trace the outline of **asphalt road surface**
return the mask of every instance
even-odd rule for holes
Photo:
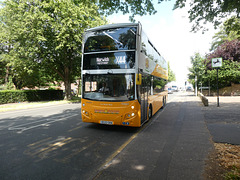
[[[95,124],[82,123],[80,113],[80,104],[67,104],[63,105],[57,105],[39,108],[2,113],[0,115],[0,156],[0,179],[59,179],[87,179],[93,176],[106,160],[114,152],[134,134],[140,129],[138,128],[131,128],[111,126],[103,126]]]
[[[182,167],[178,171],[185,171],[186,163],[190,163],[184,159],[177,161],[170,150],[174,150],[177,146],[180,152],[185,147],[179,143],[180,134],[187,135],[187,126],[183,122],[188,110],[185,106],[179,106],[179,103],[185,103],[187,95],[176,93],[169,97],[170,104],[167,105],[164,110],[161,110],[153,117],[151,121],[140,128],[100,125],[96,124],[82,123],[80,113],[80,104],[75,104],[53,105],[45,107],[22,110],[0,113],[0,180],[23,179],[51,179],[55,180],[66,179],[157,179],[170,179],[167,177],[177,177],[177,172],[170,175],[165,171],[169,172],[173,162]],[[119,167],[119,172],[113,164],[120,164],[119,159],[129,165],[128,161],[145,161],[142,165],[137,164],[132,168],[123,169],[124,163]],[[169,113],[172,119],[168,122],[164,121],[164,112]],[[202,134],[205,132],[200,131],[201,138],[205,138],[203,144],[208,137]],[[205,154],[210,145],[209,145],[203,151]],[[197,162],[203,163],[198,157]],[[199,131],[197,128],[192,130],[199,132]],[[127,172],[130,176],[124,176]],[[115,168],[112,172],[110,168]],[[154,133],[158,132],[157,137]],[[178,99],[175,103],[174,99]],[[203,128],[201,123],[200,128]],[[198,178],[201,175],[197,174]],[[154,152],[150,151],[154,149]],[[194,156],[192,162],[194,162]]]

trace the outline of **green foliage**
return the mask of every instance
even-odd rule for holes
[[[214,52],[210,53],[207,58],[209,59],[208,67],[211,68],[211,63],[210,63],[212,58],[222,57],[223,60],[228,60],[240,62],[240,50],[239,52],[240,46],[240,40],[236,39],[235,40],[229,41],[227,41],[219,46],[217,48]]]
[[[198,31],[199,29],[203,29],[203,31],[207,30],[205,26],[207,22],[213,23],[213,24],[215,28],[222,23],[222,21],[227,15],[235,13],[239,18],[240,8],[240,1],[238,0],[195,0],[190,3],[190,10],[188,11],[189,15],[190,22],[193,22],[194,24],[192,27],[192,31]],[[175,4],[174,9],[181,8],[185,7],[187,2],[186,0],[177,0]]]
[[[1,61],[1,54],[0,57],[0,84],[4,84],[5,83],[6,69],[6,63],[3,61]]]
[[[189,68],[190,73],[189,73],[188,77],[191,83],[195,86],[195,75],[197,78],[197,86],[208,86],[210,85],[211,89],[217,89],[217,70],[215,69],[209,69],[208,67],[208,63],[206,62],[210,62],[203,57],[198,53],[195,53],[195,55],[191,57],[191,62],[192,66],[193,67]],[[221,69],[220,67],[218,72],[219,76],[219,85],[218,83],[219,88],[222,88],[227,86],[231,86],[231,83],[239,84],[240,82],[240,64],[238,61],[228,60],[224,60]]]
[[[213,40],[210,51],[215,51],[217,48],[218,47],[224,43],[230,41],[237,39],[240,39],[240,19],[234,16],[224,22],[223,26],[221,26],[219,32],[218,32],[213,36]]]
[[[240,65],[238,62],[234,61],[223,61],[223,64],[221,68],[220,67],[218,72],[219,78],[219,88],[228,87],[226,86],[231,86],[231,83],[239,84],[240,82]],[[207,70],[206,78],[204,82],[202,83],[206,84],[210,83],[212,89],[217,89],[216,85],[217,79],[217,70],[215,69],[211,70]]]
[[[205,24],[208,22],[213,23],[216,28],[220,23],[221,25],[221,20],[227,16],[227,15],[235,13],[238,17],[240,12],[240,0],[195,0],[190,2],[190,10],[188,11],[189,15],[190,22],[194,22],[192,29],[194,31],[201,29],[206,30]],[[114,14],[112,13],[121,11],[124,15],[128,13],[130,14],[129,20],[134,21],[134,16],[137,15],[144,16],[142,15],[150,14],[148,15],[154,14],[157,12],[154,6],[156,6],[153,0],[146,0],[142,1],[130,0],[125,1],[117,0],[79,0],[80,2],[89,3],[87,4],[96,3],[99,7],[101,12],[107,15]],[[175,4],[173,9],[182,8],[186,6],[186,3],[189,3],[189,1],[183,0],[176,0]],[[164,0],[158,0],[159,5]]]
[[[233,32],[235,32],[236,35],[239,39],[240,37],[240,18],[237,16],[232,16],[232,17],[225,21],[224,24],[225,30],[227,35],[228,35]]]
[[[239,168],[235,166],[233,166],[231,170],[232,171],[230,171],[226,173],[225,174],[224,176],[225,180],[240,180],[240,168]]]
[[[10,77],[8,82],[6,84],[6,88],[7,90],[11,90],[15,89],[14,82],[13,84],[12,77]]]
[[[0,17],[1,27],[0,39],[4,46],[12,47],[7,53],[7,58],[10,63],[13,71],[18,73],[12,73],[14,79],[20,84],[19,87],[27,84],[31,86],[39,85],[45,82],[39,81],[44,77],[48,82],[50,77],[53,80],[60,80],[64,82],[67,99],[71,97],[71,89],[70,85],[73,81],[75,76],[79,76],[80,72],[81,47],[82,41],[82,35],[85,29],[106,23],[99,13],[96,5],[92,3],[85,3],[81,1],[67,0],[64,1],[58,0],[43,1],[39,0],[23,0],[19,1],[11,0],[5,0],[3,8],[0,9]],[[29,83],[28,78],[32,78]]]
[[[35,101],[56,100],[62,100],[63,98],[63,91],[61,90],[2,90],[4,91],[0,91],[0,104],[13,103],[18,102],[22,102],[26,101],[30,102]]]
[[[169,62],[168,63],[168,82],[176,81],[176,78],[174,72],[171,70]]]
[[[193,30],[196,31],[202,28],[205,29],[204,25],[207,21],[213,23],[216,28],[221,22],[221,19],[230,13],[234,13],[239,16],[240,8],[240,0],[222,0],[224,1],[216,0],[195,0],[190,3],[191,10],[190,8],[189,13],[189,18],[192,23],[194,21]],[[151,15],[157,13],[155,5],[153,0],[146,0],[142,1],[130,0],[125,1],[119,0],[74,0],[74,4],[79,4],[79,6],[91,7],[91,6],[96,4],[99,8],[98,12],[102,13],[100,14],[110,15],[117,12],[121,12],[124,14],[130,14],[129,20],[134,21],[134,16],[138,15],[142,16],[147,14]],[[181,8],[185,7],[185,6],[188,1],[184,0],[176,0],[175,4],[174,9]],[[161,4],[162,0],[158,0],[158,4]],[[66,0],[65,5],[70,1]],[[54,2],[60,2],[58,1],[51,1]],[[31,4],[31,1],[28,3]]]
[[[220,88],[228,86],[231,86],[231,82],[236,84],[240,83],[240,45],[239,34],[238,29],[231,28],[229,25],[229,21],[235,21],[235,26],[239,27],[240,23],[239,19],[235,17],[232,17],[224,23],[219,32],[215,35],[213,40],[212,47],[213,52],[207,55],[207,58],[203,57],[197,52],[191,59],[192,67],[188,69],[190,70],[189,78],[193,85],[195,81],[195,76],[197,76],[198,84],[202,82],[202,86],[209,86],[209,83],[212,89],[216,89],[217,75],[217,70],[211,67],[211,62],[212,58],[222,57],[223,61],[222,67],[219,70],[219,86]]]
[[[154,7],[152,0],[146,0],[142,1],[130,0],[126,1],[116,0],[110,0],[112,1],[106,0],[99,0],[97,4],[99,7],[101,12],[107,15],[112,15],[110,14],[116,13],[120,11],[124,14],[130,14],[129,18],[133,23],[134,21],[134,17],[135,15],[139,15],[142,16],[147,14],[151,15],[156,13],[157,12]],[[95,0],[91,0],[87,3],[94,3],[97,1]],[[157,1],[160,3],[162,0]],[[88,1],[84,0],[85,1],[87,2]]]
[[[198,85],[199,86],[201,82],[205,81],[206,77],[205,75],[206,71],[206,67],[204,61],[205,63],[205,58],[202,57],[199,53],[195,53],[192,57],[191,55],[191,61],[192,67],[189,68],[190,73],[188,75],[189,80],[194,87],[195,87],[195,77],[197,77],[197,81]]]
[[[153,89],[159,89],[159,90],[163,88],[164,88],[164,87],[167,83],[168,82],[162,79],[160,81],[159,79],[155,79],[153,82]]]

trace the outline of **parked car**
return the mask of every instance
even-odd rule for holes
[[[187,87],[186,91],[193,91],[193,89],[191,87]]]
[[[172,88],[170,86],[168,89],[168,94],[173,94]]]
[[[172,86],[172,91],[174,92],[178,92],[178,87],[176,86]]]

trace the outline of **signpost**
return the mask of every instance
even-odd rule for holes
[[[218,70],[221,66],[222,68],[222,58],[220,57],[218,58],[212,58],[212,68],[217,68],[217,107],[219,107],[219,95],[218,80]]]
[[[217,68],[222,67],[222,58],[212,58],[212,66],[213,68]]]

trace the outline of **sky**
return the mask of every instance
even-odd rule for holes
[[[176,78],[176,83],[179,87],[183,87],[188,78],[187,79],[187,74],[189,73],[188,69],[191,65],[190,57],[194,55],[194,53],[199,52],[202,56],[209,52],[213,35],[218,31],[215,31],[212,24],[207,25],[210,30],[202,34],[201,31],[196,33],[190,32],[192,24],[189,21],[187,12],[189,7],[184,8],[182,9],[172,10],[174,5],[175,0],[170,1],[164,1],[157,5],[157,1],[154,7],[155,7],[158,12],[154,15],[138,16],[135,17],[136,22],[141,22],[144,32],[146,33],[150,40],[165,59],[170,62],[170,67],[175,74]],[[129,23],[129,15],[123,15],[121,13],[111,15],[107,19],[112,23]]]

